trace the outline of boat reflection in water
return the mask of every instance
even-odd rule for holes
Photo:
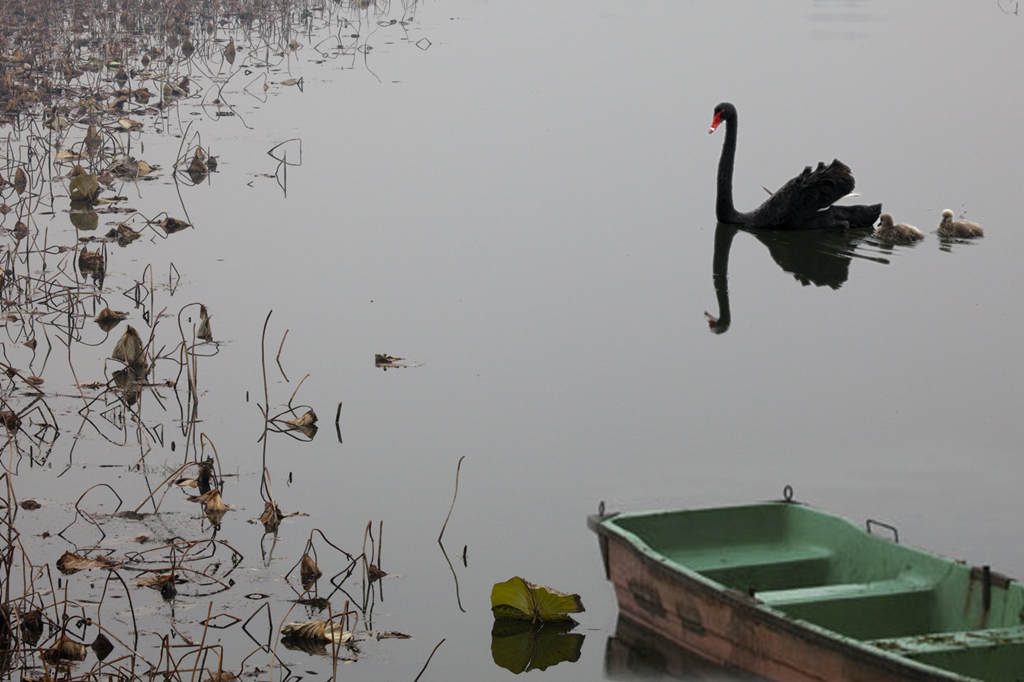
[[[680,647],[658,634],[619,614],[615,635],[608,638],[605,650],[605,677],[614,680],[682,680],[696,682],[751,682],[765,680],[741,670],[719,666]]]
[[[728,265],[730,249],[737,232],[749,233],[766,246],[775,262],[785,271],[790,273],[803,285],[825,286],[838,290],[849,276],[849,264],[854,257],[885,264],[890,261],[882,256],[869,255],[860,244],[874,232],[872,228],[853,229],[842,231],[786,230],[744,230],[732,225],[719,223],[716,228],[713,258],[713,280],[719,308],[718,317],[705,312],[710,330],[718,335],[727,331],[731,323],[731,312],[728,289]]]

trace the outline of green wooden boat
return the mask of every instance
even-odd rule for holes
[[[598,535],[607,574],[615,589],[621,615],[720,665],[733,666],[774,680],[883,682],[914,680],[1024,682],[1024,586],[1000,574],[912,548],[862,529],[843,518],[787,501],[732,507],[590,516],[589,525]]]

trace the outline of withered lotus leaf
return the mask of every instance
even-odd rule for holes
[[[102,252],[99,248],[91,252],[88,248],[83,248],[79,254],[78,264],[81,272],[86,273],[92,273],[101,272],[104,268],[104,260]]]
[[[317,422],[319,419],[311,407],[304,414],[297,418],[286,422],[289,425],[297,428],[301,428],[311,426]]]
[[[115,327],[119,322],[127,318],[127,313],[118,311],[114,311],[107,307],[100,311],[95,320],[103,331],[109,331]]]
[[[28,179],[27,175],[23,169],[20,166],[15,172],[13,184],[15,190],[18,195],[24,193],[27,188]]]
[[[372,583],[388,575],[387,573],[381,569],[375,564],[370,563],[367,570],[369,582]]]
[[[118,224],[106,233],[105,237],[109,239],[113,239],[122,247],[126,246],[142,235],[130,227],[130,226],[123,222]]]
[[[133,327],[129,325],[115,346],[111,357],[133,368],[142,367],[146,365],[145,350],[137,331]]]
[[[113,650],[113,645],[107,637],[102,632],[97,634],[97,636],[91,646],[98,660],[103,661]]]
[[[42,614],[39,609],[34,609],[21,614],[21,631],[28,644],[34,646],[39,640],[42,634],[44,626],[43,621]]]
[[[300,564],[300,577],[304,589],[309,589],[322,574],[315,562],[308,554],[304,554]]]
[[[205,156],[201,148],[197,148],[188,168],[187,172],[193,181],[197,183],[202,181],[208,173],[208,169],[204,160]]]
[[[191,226],[191,224],[179,219],[171,217],[166,217],[161,221],[160,225],[167,234],[171,234],[182,230]]]
[[[397,631],[380,631],[375,634],[375,639],[379,640],[386,639],[410,639],[412,635]]]
[[[219,527],[228,508],[227,507],[220,509],[214,509],[207,507],[204,512],[206,518],[214,527]]]
[[[135,582],[138,586],[161,590],[168,584],[176,584],[186,583],[185,579],[173,573],[151,573],[138,577]]]
[[[190,496],[187,500],[202,503],[207,511],[218,512],[226,511],[230,509],[223,501],[220,491],[217,489],[212,489],[198,496]]]
[[[70,575],[82,570],[87,570],[96,568],[105,569],[110,569],[118,567],[120,563],[105,557],[89,558],[78,555],[69,551],[65,551],[63,555],[57,560],[56,565],[60,572],[66,575]]]
[[[200,324],[197,333],[198,338],[205,341],[212,342],[213,338],[210,323],[210,318],[206,306],[201,304],[200,309]]]
[[[353,633],[345,630],[337,624],[331,624],[324,621],[305,621],[288,623],[282,629],[281,633],[283,638],[304,639],[323,641],[333,641],[339,643],[349,642],[353,637]]]
[[[102,143],[102,139],[94,125],[90,123],[84,141],[86,148],[90,155],[93,155],[99,150]]]
[[[0,423],[10,432],[17,431],[20,427],[20,419],[14,411],[8,409],[0,410]]]
[[[229,671],[220,671],[212,674],[207,678],[206,682],[236,682],[238,678],[235,674]]]
[[[284,517],[279,507],[273,501],[266,501],[264,510],[260,516],[259,519],[267,533],[272,533],[278,530],[281,521]]]
[[[42,657],[48,662],[52,664],[62,660],[67,661],[80,661],[85,659],[87,654],[87,649],[85,645],[70,639],[66,636],[61,636],[53,646],[42,653]]]

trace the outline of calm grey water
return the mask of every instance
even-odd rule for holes
[[[419,6],[409,42],[383,27],[367,63],[312,63],[307,55],[291,64],[305,89],[276,90],[265,104],[234,91],[251,131],[232,118],[204,126],[203,137],[223,161],[211,184],[189,190],[186,201],[195,229],[111,263],[129,280],[148,262],[161,274],[172,260],[184,274],[183,288],[168,305],[200,299],[209,306],[222,352],[201,365],[203,431],[213,437],[226,471],[237,473],[221,535],[247,554],[242,588],[219,598],[218,606],[248,612],[244,591],[275,593],[275,625],[289,606],[279,578],[297,559],[312,528],[350,550],[358,550],[366,521],[384,520],[383,567],[390,572],[372,625],[414,637],[364,645],[364,656],[340,672],[347,679],[412,680],[439,639],[446,638],[421,680],[513,679],[491,658],[489,587],[514,575],[582,594],[582,656],[530,676],[551,681],[629,677],[605,666],[605,649],[618,613],[584,517],[603,499],[611,510],[740,503],[778,497],[788,483],[800,499],[860,521],[869,516],[897,524],[905,542],[1024,576],[1020,513],[1022,373],[1020,172],[1024,18],[1004,13],[996,2],[586,2],[530,3],[436,0]],[[730,328],[712,335],[703,312],[719,315],[713,276],[715,169],[723,138],[706,134],[715,103],[734,101],[741,120],[735,182],[736,204],[747,209],[807,164],[839,157],[853,168],[861,197],[926,231],[927,239],[910,249],[859,243],[834,288],[798,282],[753,234],[736,234],[729,263]],[[285,521],[272,561],[259,560],[259,516],[260,326],[270,309],[271,403],[283,403],[308,371],[299,399],[315,407],[325,426],[311,444],[275,438],[268,451],[275,496],[284,511],[310,514]],[[131,458],[88,434],[77,446],[72,483],[48,471],[24,472],[30,494],[46,498],[50,484],[79,492],[90,481],[112,480],[144,496],[141,474],[98,467]],[[986,225],[985,239],[943,250],[933,230],[946,207]],[[205,618],[207,600],[178,600],[174,613],[155,596],[142,606],[152,630]],[[303,138],[302,166],[289,168],[287,197],[265,174],[275,169],[265,150],[291,136]],[[436,539],[451,500],[457,459],[463,455],[459,494],[444,539],[456,568],[463,611]],[[330,660],[281,651],[298,674],[330,675]],[[400,356],[417,366],[384,372],[373,365],[375,352]],[[154,468],[177,466],[181,457],[166,448],[146,457]],[[281,358],[291,383],[284,382],[272,361],[284,329],[290,330]],[[173,197],[172,185],[146,187],[146,202]],[[61,540],[39,541],[43,558],[63,552]],[[329,423],[342,400],[342,445]],[[245,654],[252,646],[223,635],[229,650]],[[176,149],[178,139],[149,141],[150,149]],[[185,501],[168,501],[184,517],[195,509]],[[425,52],[408,43],[423,37],[432,42]]]

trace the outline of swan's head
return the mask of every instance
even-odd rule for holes
[[[949,209],[944,209],[942,212],[942,218],[945,222],[945,220],[952,220],[954,217],[954,212]]]
[[[728,316],[722,318],[716,317],[705,311],[704,314],[710,330],[714,334],[722,334],[726,332],[730,325],[730,320]]]
[[[725,121],[734,121],[736,116],[736,110],[733,104],[726,102],[717,105],[714,109],[714,116],[708,132],[713,133],[720,124]]]
[[[887,213],[885,213],[880,216],[880,220],[879,227],[886,228],[891,228],[894,224],[892,216]]]

